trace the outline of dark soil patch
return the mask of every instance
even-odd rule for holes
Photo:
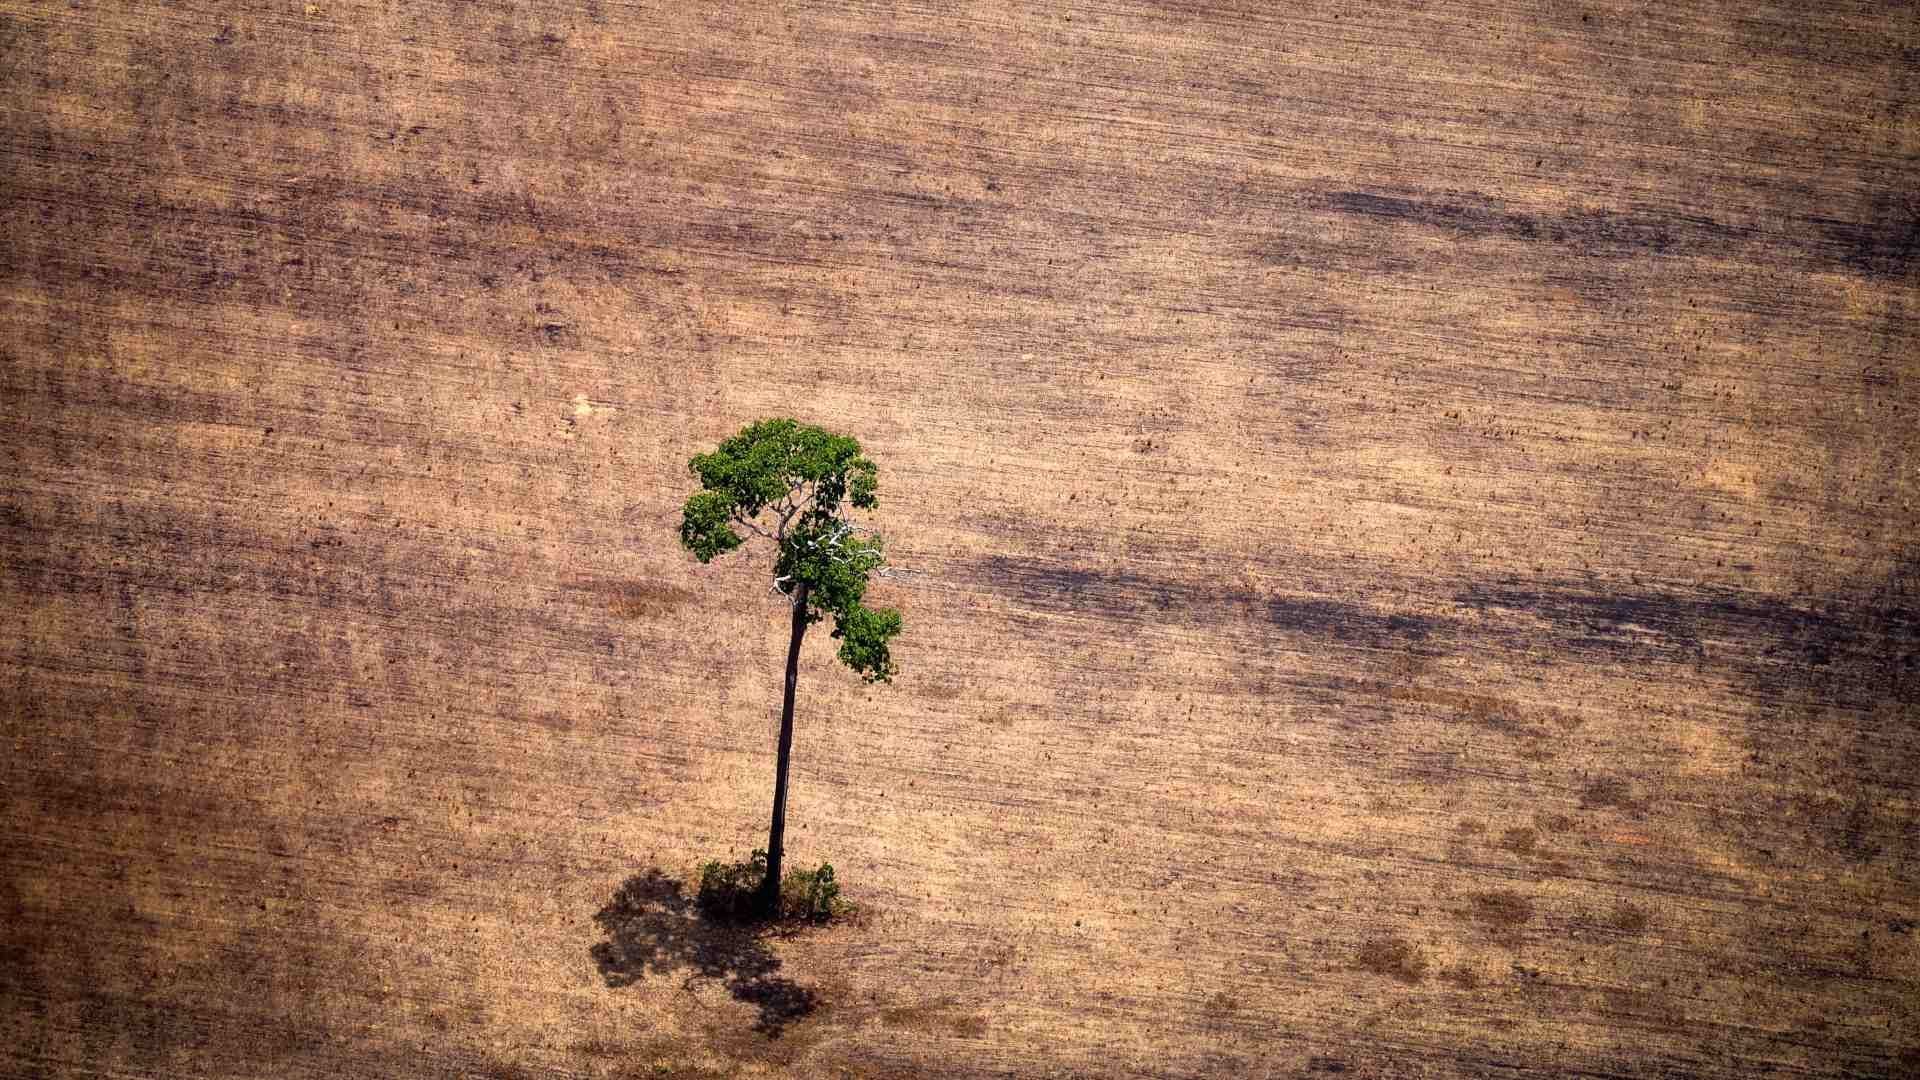
[[[1361,944],[1355,963],[1359,969],[1390,977],[1409,985],[1415,985],[1423,981],[1429,966],[1428,960],[1412,943],[1396,938],[1375,938]]]
[[[1525,856],[1534,854],[1537,834],[1534,829],[1526,827],[1505,830],[1497,846],[1518,855]]]
[[[1605,777],[1590,782],[1583,790],[1580,797],[1581,805],[1586,808],[1623,808],[1631,805],[1630,790],[1625,782],[1617,778]]]
[[[1634,934],[1645,930],[1651,923],[1650,913],[1644,908],[1634,904],[1623,902],[1614,908],[1608,917],[1608,926],[1623,933]]]
[[[957,1011],[955,1005],[949,1002],[930,1002],[921,1004],[883,1009],[879,1015],[880,1021],[887,1026],[928,1034],[950,1035],[959,1037],[976,1038],[983,1036],[987,1030],[985,1018],[979,1015]]]
[[[1470,916],[1477,921],[1507,930],[1516,929],[1532,919],[1535,912],[1533,903],[1525,897],[1509,890],[1497,890],[1476,894],[1471,899]]]

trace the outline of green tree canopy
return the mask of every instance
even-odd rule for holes
[[[832,615],[839,659],[869,682],[888,682],[896,670],[888,644],[902,629],[898,610],[868,608],[863,601],[871,573],[885,564],[880,538],[857,528],[845,508],[870,509],[876,507],[877,470],[854,439],[780,417],[754,423],[721,443],[715,452],[693,456],[689,466],[702,487],[686,499],[680,533],[682,544],[704,564],[743,545],[751,534],[770,540],[776,547],[773,587],[804,608],[801,614],[808,624]]]

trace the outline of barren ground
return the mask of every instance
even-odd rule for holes
[[[0,2],[0,1073],[120,1076],[1889,1076],[1920,1073],[1920,168],[1920,10],[1905,4],[1159,4],[781,7],[289,2],[260,6]],[[908,616],[897,683],[868,691],[813,640],[803,666],[791,857],[834,862],[865,920],[793,939],[737,940],[685,919],[681,879],[698,863],[763,841],[785,628],[761,555],[701,568],[674,543],[687,456],[772,413],[856,434],[882,466],[881,528],[904,575],[876,590]]]

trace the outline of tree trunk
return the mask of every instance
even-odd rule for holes
[[[807,602],[808,586],[803,582],[797,586],[792,598],[792,623],[790,647],[787,662],[781,727],[778,742],[776,782],[767,854],[767,873],[761,887],[760,903],[763,913],[769,916],[776,915],[782,874],[784,824],[800,648],[807,625]]]

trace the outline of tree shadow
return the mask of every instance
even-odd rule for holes
[[[594,918],[608,937],[589,950],[609,988],[627,987],[650,974],[661,976],[683,973],[686,989],[702,979],[722,983],[735,999],[755,1005],[759,1011],[754,1030],[777,1039],[785,1028],[812,1013],[821,1004],[817,992],[777,974],[782,962],[764,940],[765,926],[719,922],[706,915],[678,882],[653,869],[628,879]]]

